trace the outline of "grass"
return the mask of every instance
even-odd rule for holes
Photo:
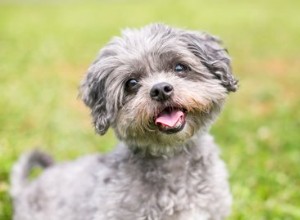
[[[300,219],[300,154],[299,147],[300,139],[299,60],[300,28],[299,0],[277,1],[222,1],[172,0],[160,1],[117,0],[115,1],[78,1],[74,3],[66,2],[38,3],[34,1],[28,2],[1,3],[0,12],[0,203],[0,219],[7,220],[11,218],[12,210],[8,194],[9,186],[9,173],[12,165],[22,152],[37,147],[47,150],[59,160],[73,159],[78,156],[99,151],[106,152],[117,142],[111,131],[103,137],[96,136],[91,125],[88,111],[77,97],[78,83],[99,49],[114,35],[119,34],[120,29],[126,27],[138,27],[151,22],[161,21],[176,26],[205,30],[220,36],[228,47],[233,60],[233,68],[240,81],[241,86],[238,92],[230,96],[225,110],[211,131],[220,145],[231,175],[231,185],[234,196],[234,204],[232,214],[229,219],[286,220]]]

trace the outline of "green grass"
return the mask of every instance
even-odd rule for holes
[[[12,212],[8,194],[9,186],[9,173],[12,165],[22,152],[37,147],[47,150],[59,160],[71,159],[84,154],[108,151],[116,142],[112,131],[103,137],[96,136],[91,125],[88,111],[77,97],[77,88],[80,80],[99,49],[114,35],[119,34],[120,29],[126,27],[138,27],[151,22],[159,21],[177,26],[208,31],[220,36],[228,47],[233,60],[233,69],[240,81],[240,90],[230,96],[225,110],[211,131],[220,145],[231,175],[231,184],[234,197],[233,213],[229,219],[284,220],[300,219],[300,150],[300,97],[300,61],[299,47],[300,43],[300,2],[296,0],[279,1],[273,0],[255,1],[200,1],[196,0],[162,1],[114,0],[116,1],[89,1],[72,3],[29,3],[23,2],[0,4],[0,220],[10,220]]]

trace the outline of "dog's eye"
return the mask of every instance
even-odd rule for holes
[[[186,65],[179,63],[175,65],[174,70],[175,72],[180,73],[185,72],[189,70],[189,66],[188,68]]]
[[[125,86],[127,91],[130,92],[137,90],[139,86],[138,81],[139,80],[134,79],[130,79],[126,82]]]

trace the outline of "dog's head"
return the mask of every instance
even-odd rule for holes
[[[237,89],[237,82],[231,73],[230,58],[218,39],[206,33],[196,32],[172,28],[161,24],[153,24],[138,30],[134,29],[125,30],[122,36],[113,39],[103,48],[95,61],[90,67],[86,76],[81,85],[81,96],[86,105],[91,108],[94,123],[98,133],[104,134],[110,126],[114,128],[118,137],[132,146],[144,147],[149,146],[158,146],[166,148],[184,143],[196,133],[207,129],[218,114],[228,93]]]

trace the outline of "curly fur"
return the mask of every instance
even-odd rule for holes
[[[42,162],[34,159],[34,153],[21,159],[14,167],[12,175],[13,186],[12,193],[15,205],[14,220],[138,220],[221,220],[230,214],[231,196],[227,180],[227,173],[224,163],[219,157],[218,149],[208,131],[221,110],[228,93],[237,89],[237,82],[231,71],[230,58],[218,39],[206,33],[178,29],[160,24],[152,24],[140,29],[128,29],[123,32],[122,37],[115,37],[101,50],[97,58],[90,67],[81,84],[81,98],[90,109],[96,131],[101,135],[105,134],[109,127],[113,128],[120,142],[115,151],[107,155],[92,155],[70,162],[47,167],[42,175],[30,184],[27,180],[27,175],[33,161]],[[167,107],[184,109],[187,113],[185,126],[176,133],[162,133],[153,122],[153,118]],[[155,84],[167,82],[174,87],[174,91],[169,99],[162,102],[154,101],[148,93]],[[133,91],[126,91],[126,82],[133,78],[138,80],[138,87]],[[179,63],[189,66],[183,74],[174,73],[174,65]]]

